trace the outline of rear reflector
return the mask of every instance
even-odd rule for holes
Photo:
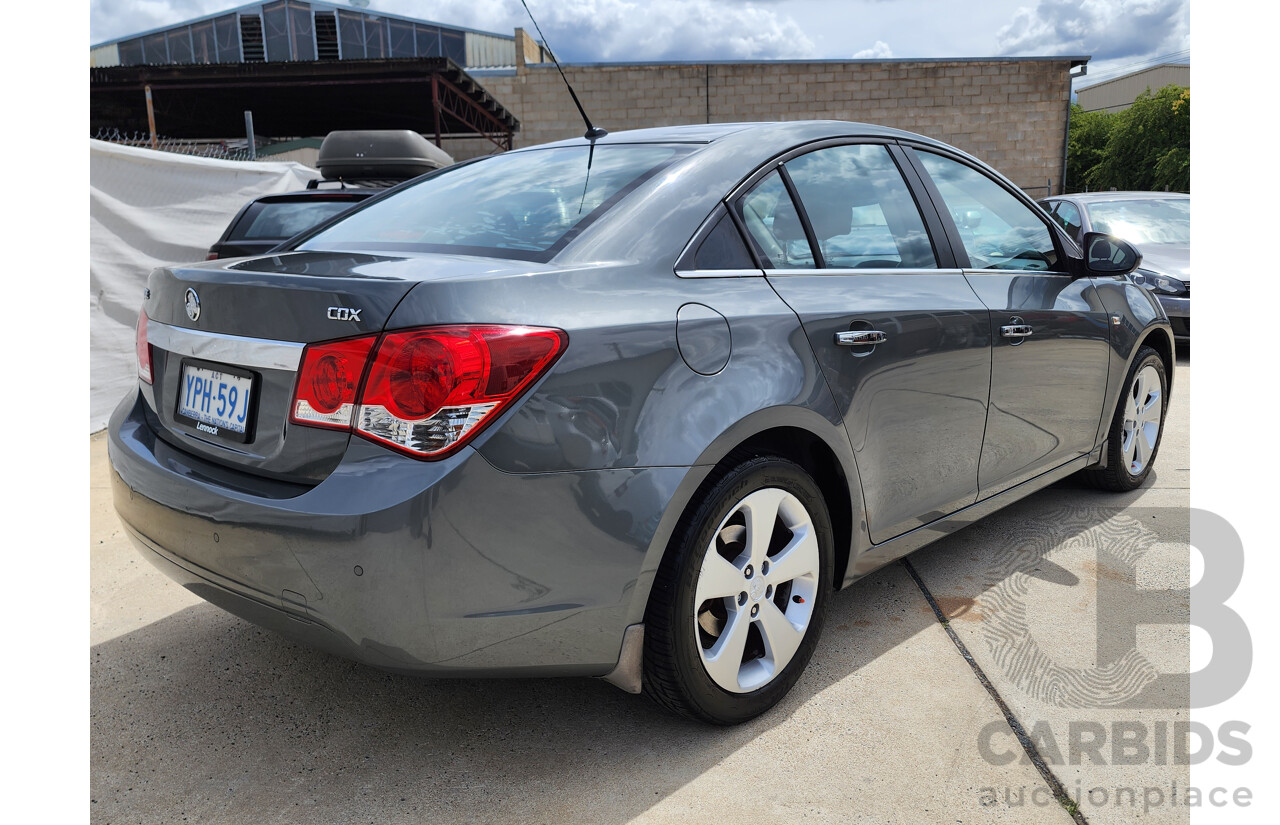
[[[139,314],[135,335],[135,348],[137,359],[137,368],[139,378],[148,385],[153,384],[151,349],[147,335],[147,329],[148,319],[144,309]]]
[[[304,353],[291,415],[294,424],[340,428],[352,427],[359,435],[418,458],[435,459],[451,454],[482,430],[550,368],[567,346],[567,334],[555,329],[515,326],[480,325],[428,327],[308,346]],[[361,389],[360,376],[367,363],[369,371]]]

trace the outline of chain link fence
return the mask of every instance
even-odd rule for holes
[[[118,129],[100,129],[93,135],[94,139],[121,145],[150,148],[162,151],[193,156],[242,161],[260,159],[252,155],[247,140],[229,141],[200,141],[156,136],[154,143],[150,134],[146,132],[124,132]],[[259,148],[266,144],[262,141],[258,141]]]

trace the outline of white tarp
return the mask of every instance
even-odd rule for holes
[[[156,266],[204,260],[208,250],[242,206],[260,195],[304,189],[307,181],[320,176],[313,170],[298,163],[225,161],[181,155],[90,140],[90,182],[90,370],[90,433],[103,429],[113,409],[136,380],[134,329],[149,272]]]

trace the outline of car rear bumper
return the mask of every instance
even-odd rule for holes
[[[517,475],[498,471],[470,447],[441,462],[418,462],[354,437],[337,469],[314,488],[271,488],[238,471],[219,466],[168,445],[149,427],[135,392],[112,415],[109,445],[115,506],[124,525],[144,556],[171,578],[209,602],[250,621],[330,652],[387,669],[445,676],[604,675],[616,665],[625,629],[643,613],[643,600],[632,599],[644,576],[645,561],[669,502],[690,471],[686,468],[641,468]]]

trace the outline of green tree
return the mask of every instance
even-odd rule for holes
[[[1072,104],[1070,111],[1070,125],[1068,139],[1067,168],[1067,191],[1083,191],[1088,184],[1087,174],[1104,159],[1106,147],[1117,115],[1104,112],[1086,112],[1077,104]]]
[[[1113,120],[1101,158],[1083,174],[1089,189],[1150,190],[1190,191],[1190,93],[1188,88],[1170,85],[1153,94],[1148,90],[1140,95],[1129,109],[1110,116]]]

